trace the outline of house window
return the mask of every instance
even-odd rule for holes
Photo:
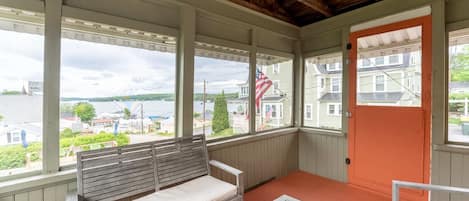
[[[380,66],[385,64],[385,60],[384,56],[380,56],[382,57],[376,57],[375,60],[375,64],[376,66]]]
[[[385,76],[383,75],[377,75],[374,77],[375,81],[375,90],[373,91],[378,92],[384,92],[385,90]]]
[[[42,156],[42,141],[43,137],[42,130],[44,124],[43,119],[43,103],[44,95],[43,91],[44,77],[44,14],[28,11],[3,7],[0,7],[1,16],[0,21],[0,59],[2,72],[0,74],[0,95],[2,104],[0,104],[0,179],[4,176],[9,176],[42,169],[42,157],[30,157],[32,156]],[[25,149],[21,143],[21,130],[29,130],[25,133],[29,141]]]
[[[340,116],[342,111],[342,107],[340,103],[331,103],[327,104],[327,112],[328,110],[327,114],[331,116]]]
[[[449,32],[449,41],[448,56],[449,60],[448,65],[448,91],[447,119],[447,139],[448,143],[457,144],[469,145],[469,131],[467,127],[469,123],[469,83],[468,77],[469,73],[468,65],[469,59],[469,34],[469,28],[467,28]],[[417,78],[415,84],[420,86],[421,82],[421,74],[414,74]]]
[[[263,104],[256,104],[256,108],[259,106],[264,107],[265,111],[261,113],[268,118],[256,118],[256,123],[255,127],[256,131],[264,131],[292,125],[292,116],[291,112],[285,112],[292,110],[293,102],[292,103],[293,85],[293,61],[291,58],[287,58],[275,55],[261,53],[257,53],[257,65],[268,65],[273,67],[273,71],[275,71],[279,74],[274,76],[275,72],[270,74],[262,71],[263,75],[258,77],[262,77],[262,80],[256,80],[257,85],[256,88],[256,101],[260,102]],[[263,102],[264,101],[269,101],[269,103]],[[275,80],[271,79],[275,76]]]
[[[11,138],[10,142],[13,144],[16,144],[21,142],[21,137],[19,132],[14,132],[12,133],[11,134]]]
[[[273,73],[275,74],[279,74],[280,72],[280,65],[278,64],[274,64],[273,67]]]
[[[326,70],[329,71],[336,71],[341,69],[341,67],[340,63],[333,63],[329,64],[326,64]]]
[[[340,92],[341,88],[340,85],[341,87],[341,78],[331,78],[331,92]]]
[[[312,104],[306,104],[305,107],[305,119],[308,120],[312,120]]]
[[[371,64],[371,60],[367,58],[365,58],[361,59],[362,68],[363,67],[370,67],[372,63]]]
[[[393,55],[389,56],[389,64],[391,65],[396,64],[400,64],[401,62],[401,55]]]
[[[274,94],[280,94],[281,90],[280,92],[280,88],[279,84],[280,86],[280,81],[278,80],[274,80],[273,82],[273,86]]]
[[[303,110],[304,118],[303,126],[308,127],[312,127],[326,129],[340,130],[342,126],[342,122],[340,118],[333,118],[326,120],[320,117],[328,115],[331,112],[336,115],[340,108],[329,108],[328,102],[340,103],[342,100],[341,96],[342,88],[342,78],[343,74],[342,69],[342,52],[334,52],[332,53],[324,54],[308,58],[304,62],[319,67],[317,70],[313,70],[307,75],[305,75],[304,80]],[[330,109],[334,111],[329,111]]]
[[[271,104],[271,114],[272,118],[277,118],[277,105],[273,104],[272,106]]]

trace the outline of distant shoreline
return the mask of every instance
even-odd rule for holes
[[[175,95],[173,94],[142,94],[138,95],[122,96],[102,97],[86,98],[71,97],[67,97],[61,98],[61,101],[78,101],[101,102],[124,101],[175,101]],[[235,99],[238,98],[238,93],[225,93],[225,96],[227,100]],[[201,93],[198,93],[194,94],[194,101],[203,101],[203,94]],[[218,94],[207,94],[206,100],[208,101],[212,101],[213,102]]]

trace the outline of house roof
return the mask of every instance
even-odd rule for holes
[[[400,101],[403,95],[403,92],[369,92],[367,93],[358,93],[358,100],[360,101],[375,102],[395,102]],[[318,100],[321,102],[340,102],[342,99],[342,94],[340,93],[326,93]]]

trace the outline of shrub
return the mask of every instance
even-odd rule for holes
[[[24,166],[26,162],[26,149],[24,148],[20,145],[9,145],[0,148],[0,170],[5,169],[19,168]]]

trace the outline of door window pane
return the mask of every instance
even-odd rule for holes
[[[469,143],[469,29],[461,29],[463,30],[454,31],[449,33],[449,58],[448,99],[448,142]]]
[[[342,68],[337,68],[333,71],[328,70],[327,67],[332,65],[342,67],[342,53],[338,52],[312,57],[306,59],[304,86],[304,101],[306,113],[303,123],[304,126],[328,129],[340,130],[342,121],[341,113],[337,111],[340,109],[335,107],[342,102]]]
[[[407,28],[358,38],[357,42],[358,46],[357,55],[358,60],[357,65],[356,83],[357,91],[356,97],[357,105],[405,106],[414,107],[421,107],[421,83],[422,69],[420,61],[421,53],[421,42],[422,30],[421,26]]]
[[[201,134],[206,135],[208,139],[227,137],[235,135],[249,133],[249,79],[249,73],[248,52],[241,50],[209,44],[201,43],[197,43],[195,62],[194,77],[194,110],[193,127],[195,136]]]
[[[42,14],[4,7],[0,7],[0,14],[2,17],[0,20],[0,60],[2,72],[0,74],[0,177],[13,175],[34,170],[40,170],[42,167],[42,143],[43,135],[42,131],[43,125],[42,117],[43,107],[43,87],[44,61],[43,57],[44,41],[43,33],[44,29],[43,22],[44,18]]]
[[[283,127],[287,127],[292,125],[292,106],[293,102],[292,97],[293,88],[292,75],[292,59],[272,55],[262,54],[257,54],[256,83],[256,108],[261,108],[261,115],[256,115],[256,131],[263,131]],[[274,68],[278,68],[279,73],[272,73]]]
[[[150,141],[170,138],[174,137],[175,119],[175,104],[174,100],[175,88],[175,38],[152,33],[68,18],[63,18],[61,61],[60,149],[60,165],[75,163],[76,157],[76,152]]]

